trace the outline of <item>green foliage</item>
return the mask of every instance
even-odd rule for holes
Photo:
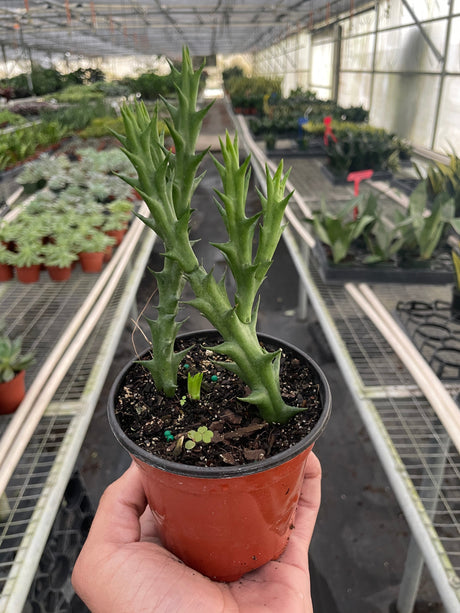
[[[7,335],[2,325],[0,329],[0,383],[11,381],[15,377],[17,373],[27,369],[34,361],[34,354],[31,352],[22,353],[22,347],[23,341],[21,336],[12,339]]]
[[[342,126],[336,131],[333,124],[333,130],[338,142],[330,139],[327,147],[328,167],[337,177],[345,177],[351,172],[368,169],[376,171],[383,170],[396,170],[399,163],[399,152],[391,136],[385,130],[366,126],[362,130],[359,126],[347,127]]]
[[[431,209],[427,209],[427,196],[423,185],[419,185],[410,197],[408,210],[395,210],[391,219],[384,221],[381,217],[375,196],[371,194],[366,201],[360,196],[347,202],[338,213],[329,212],[325,203],[321,202],[321,209],[312,213],[312,218],[305,221],[313,225],[315,234],[321,242],[330,246],[335,264],[342,261],[350,252],[352,246],[358,238],[363,237],[369,251],[365,259],[366,263],[373,264],[398,258],[429,260],[442,240],[446,238],[446,229],[450,227],[460,233],[460,218],[456,218],[453,201],[444,194],[438,196],[432,204]],[[358,214],[352,217],[351,213],[358,206]]]
[[[159,75],[153,72],[142,73],[140,76],[127,82],[132,92],[140,93],[142,97],[147,100],[156,100],[160,97],[169,97],[175,95],[175,90],[174,75],[172,71],[166,75]]]
[[[102,100],[104,96],[103,92],[100,91],[96,85],[76,85],[70,85],[61,91],[53,94],[52,98],[56,99],[59,102],[69,104],[80,104],[92,101]]]
[[[189,372],[188,374],[187,381],[188,394],[192,400],[200,400],[201,392],[201,386],[203,378],[204,373],[199,372],[193,375]]]
[[[79,100],[70,106],[65,106],[56,110],[46,110],[41,113],[42,122],[57,122],[64,126],[68,132],[77,132],[86,128],[94,120],[98,118],[107,119],[113,119],[112,113],[102,99],[92,101]]]
[[[6,245],[1,242],[0,243],[0,263],[2,264],[9,265],[13,265],[14,260],[14,256],[13,252],[9,249],[8,249]]]
[[[73,242],[65,236],[61,235],[60,239],[53,243],[48,243],[42,247],[43,259],[45,266],[56,266],[60,268],[66,268],[79,258],[74,248]]]
[[[232,143],[229,134],[221,144],[223,164],[214,159],[222,181],[222,189],[215,191],[219,199],[218,207],[227,228],[229,241],[216,245],[224,255],[237,286],[234,305],[227,293],[224,279],[216,280],[211,272],[207,272],[197,259],[189,233],[189,224],[192,212],[191,198],[201,178],[197,173],[202,159],[207,152],[196,154],[195,149],[202,122],[209,108],[195,110],[202,68],[194,72],[188,50],[184,47],[182,71],[172,68],[177,90],[177,106],[165,103],[170,117],[166,122],[175,148],[175,154],[165,148],[163,135],[158,128],[158,110],[150,117],[143,103],[122,108],[126,136],[119,136],[125,153],[136,169],[137,179],[121,177],[141,194],[150,211],[150,218],[140,217],[157,234],[164,244],[164,268],[156,274],[159,298],[157,320],[148,320],[152,334],[153,359],[142,363],[150,370],[158,389],[171,396],[176,392],[177,370],[183,355],[174,353],[174,344],[180,324],[176,318],[185,280],[189,282],[195,297],[189,303],[203,314],[223,337],[223,343],[213,348],[213,352],[227,356],[230,360],[220,362],[224,367],[238,375],[252,391],[244,400],[257,406],[261,417],[271,422],[284,422],[303,409],[286,405],[281,396],[279,382],[280,350],[270,354],[259,343],[256,330],[259,288],[269,268],[282,232],[282,218],[290,196],[285,196],[286,180],[281,163],[273,176],[266,168],[266,195],[260,194],[261,212],[250,217],[246,216],[245,207],[250,171],[248,157],[241,165],[237,135]],[[257,228],[259,241],[254,254],[253,245]]]
[[[429,166],[425,178],[419,167],[414,162],[414,166],[420,178],[424,181],[428,196],[432,201],[438,194],[446,193],[454,199],[456,214],[460,216],[460,159],[456,154],[454,150],[449,156],[449,164],[444,164],[440,162],[434,162]]]
[[[211,442],[214,435],[214,432],[210,430],[205,426],[201,426],[196,430],[192,430],[187,433],[189,440],[185,442],[184,447],[189,450],[193,449],[197,443],[201,443],[208,444]]]
[[[281,94],[281,78],[251,77],[239,77],[235,76],[228,79],[226,83],[226,87],[230,97],[231,101],[233,107],[248,108],[254,108],[260,113],[262,113],[264,100],[265,96],[274,94],[279,97]]]
[[[336,264],[341,261],[347,256],[351,245],[358,237],[362,235],[367,226],[374,222],[375,217],[369,214],[373,203],[366,203],[367,211],[356,216],[352,216],[351,212],[357,209],[361,209],[365,198],[361,195],[347,202],[340,211],[335,214],[328,211],[324,200],[321,201],[321,209],[312,212],[312,218],[305,221],[312,224],[316,235],[322,243],[328,245],[331,249],[334,263]]]
[[[30,238],[26,235],[22,235],[18,241],[16,246],[17,250],[13,255],[13,265],[17,267],[27,267],[35,265],[42,264],[43,262],[42,248],[43,248],[41,241]]]
[[[20,125],[25,123],[26,121],[22,116],[16,113],[12,112],[7,109],[2,109],[4,110],[0,110],[0,127],[5,125],[10,126],[15,126]]]
[[[36,64],[32,64],[31,78],[33,86],[33,90],[36,95],[41,96],[49,93],[59,91],[62,87],[62,80],[61,75],[55,68],[44,68]]]
[[[410,252],[416,252],[419,259],[424,260],[430,259],[444,234],[446,227],[450,226],[458,233],[460,233],[460,218],[455,218],[455,207],[453,198],[449,198],[448,194],[444,192],[438,195],[431,204],[430,209],[427,211],[427,196],[424,184],[420,184],[412,193],[409,200],[409,208],[406,220],[402,214],[399,219],[399,223],[404,235],[404,248]]]
[[[84,139],[95,138],[99,138],[111,135],[114,131],[118,133],[124,134],[124,125],[121,117],[99,117],[91,120],[87,126],[79,132],[79,136]]]

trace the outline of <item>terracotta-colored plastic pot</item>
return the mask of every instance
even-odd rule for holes
[[[71,266],[62,268],[57,266],[47,266],[48,273],[50,278],[54,281],[60,282],[61,281],[67,281],[71,276],[72,268]]]
[[[265,335],[259,335],[261,339],[298,352],[298,359],[307,363],[315,371],[320,388],[323,410],[319,420],[309,435],[289,449],[273,457],[247,465],[209,468],[188,466],[159,458],[136,446],[121,429],[115,416],[114,403],[121,381],[132,363],[128,364],[120,374],[109,396],[108,419],[116,438],[132,457],[139,468],[144,489],[164,546],[192,568],[215,580],[222,581],[235,581],[245,574],[280,556],[286,546],[294,519],[308,456],[316,439],[321,435],[329,418],[331,407],[331,398],[329,386],[320,368],[310,357],[286,343]],[[211,339],[216,339],[214,331],[207,331]],[[194,334],[181,335],[191,338]]]
[[[104,258],[104,252],[97,252],[93,253],[83,252],[79,254],[79,260],[83,271],[87,273],[97,273],[101,271],[103,266]]]
[[[11,280],[14,276],[13,269],[13,267],[7,264],[0,263],[0,282],[3,282]]]
[[[119,230],[107,230],[106,233],[109,236],[113,237],[115,240],[115,246],[119,246],[121,243],[125,235],[127,230],[126,229],[123,229]]]
[[[104,252],[104,256],[103,261],[106,263],[110,261],[113,255],[113,247],[112,245],[108,245],[105,249]]]
[[[41,264],[34,265],[25,267],[15,267],[17,280],[22,283],[34,283],[39,281],[40,278]]]
[[[8,414],[14,412],[19,406],[25,395],[25,371],[21,371],[10,381],[0,383],[0,414]]]

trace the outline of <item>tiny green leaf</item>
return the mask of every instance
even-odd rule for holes
[[[188,393],[191,399],[196,400],[200,400],[201,386],[202,381],[203,377],[203,373],[197,373],[193,376],[189,371],[188,376],[187,384],[188,388]]]

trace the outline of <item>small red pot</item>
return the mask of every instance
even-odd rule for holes
[[[0,383],[0,414],[9,414],[14,412],[18,407],[25,396],[25,371],[20,371],[11,381]]]
[[[0,263],[0,282],[3,282],[11,280],[14,276],[13,271],[13,267],[7,264]]]
[[[103,261],[106,263],[110,261],[112,257],[113,253],[113,247],[112,245],[108,245],[105,249],[104,252],[104,256]]]
[[[38,282],[40,278],[41,264],[36,264],[38,265],[34,265],[26,267],[15,267],[17,280],[20,282],[25,284]]]
[[[164,546],[191,567],[214,580],[230,582],[238,580],[242,575],[280,556],[286,547],[300,494],[307,459],[315,441],[323,431],[330,415],[331,401],[329,386],[322,372],[313,360],[288,344],[261,334],[261,340],[276,342],[278,346],[296,350],[300,360],[305,361],[316,373],[323,403],[323,412],[318,422],[309,435],[289,449],[273,457],[248,465],[210,468],[189,466],[158,458],[135,445],[120,428],[115,416],[114,405],[119,386],[131,362],[123,370],[115,383],[109,396],[108,416],[110,424],[116,438],[134,460],[139,468],[146,496]],[[216,340],[215,332],[208,331],[209,339]],[[194,333],[182,336],[193,337]]]
[[[119,230],[107,230],[106,233],[109,236],[114,238],[115,240],[115,246],[119,246],[121,243],[125,235],[127,230],[126,229],[123,229]]]
[[[61,281],[66,281],[70,278],[72,270],[71,266],[67,267],[47,266],[47,270],[50,278],[54,281],[60,282]]]
[[[104,259],[104,252],[97,252],[93,253],[83,252],[79,254],[79,260],[83,271],[87,273],[98,273],[102,270]]]

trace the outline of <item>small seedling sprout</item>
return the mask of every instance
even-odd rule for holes
[[[187,381],[188,393],[192,400],[200,400],[201,388],[203,377],[204,373],[200,372],[193,375],[189,372]]]
[[[209,444],[214,436],[214,432],[210,430],[205,426],[200,426],[196,431],[192,430],[187,433],[189,440],[185,442],[184,447],[189,450],[193,449],[197,443],[202,443]]]

